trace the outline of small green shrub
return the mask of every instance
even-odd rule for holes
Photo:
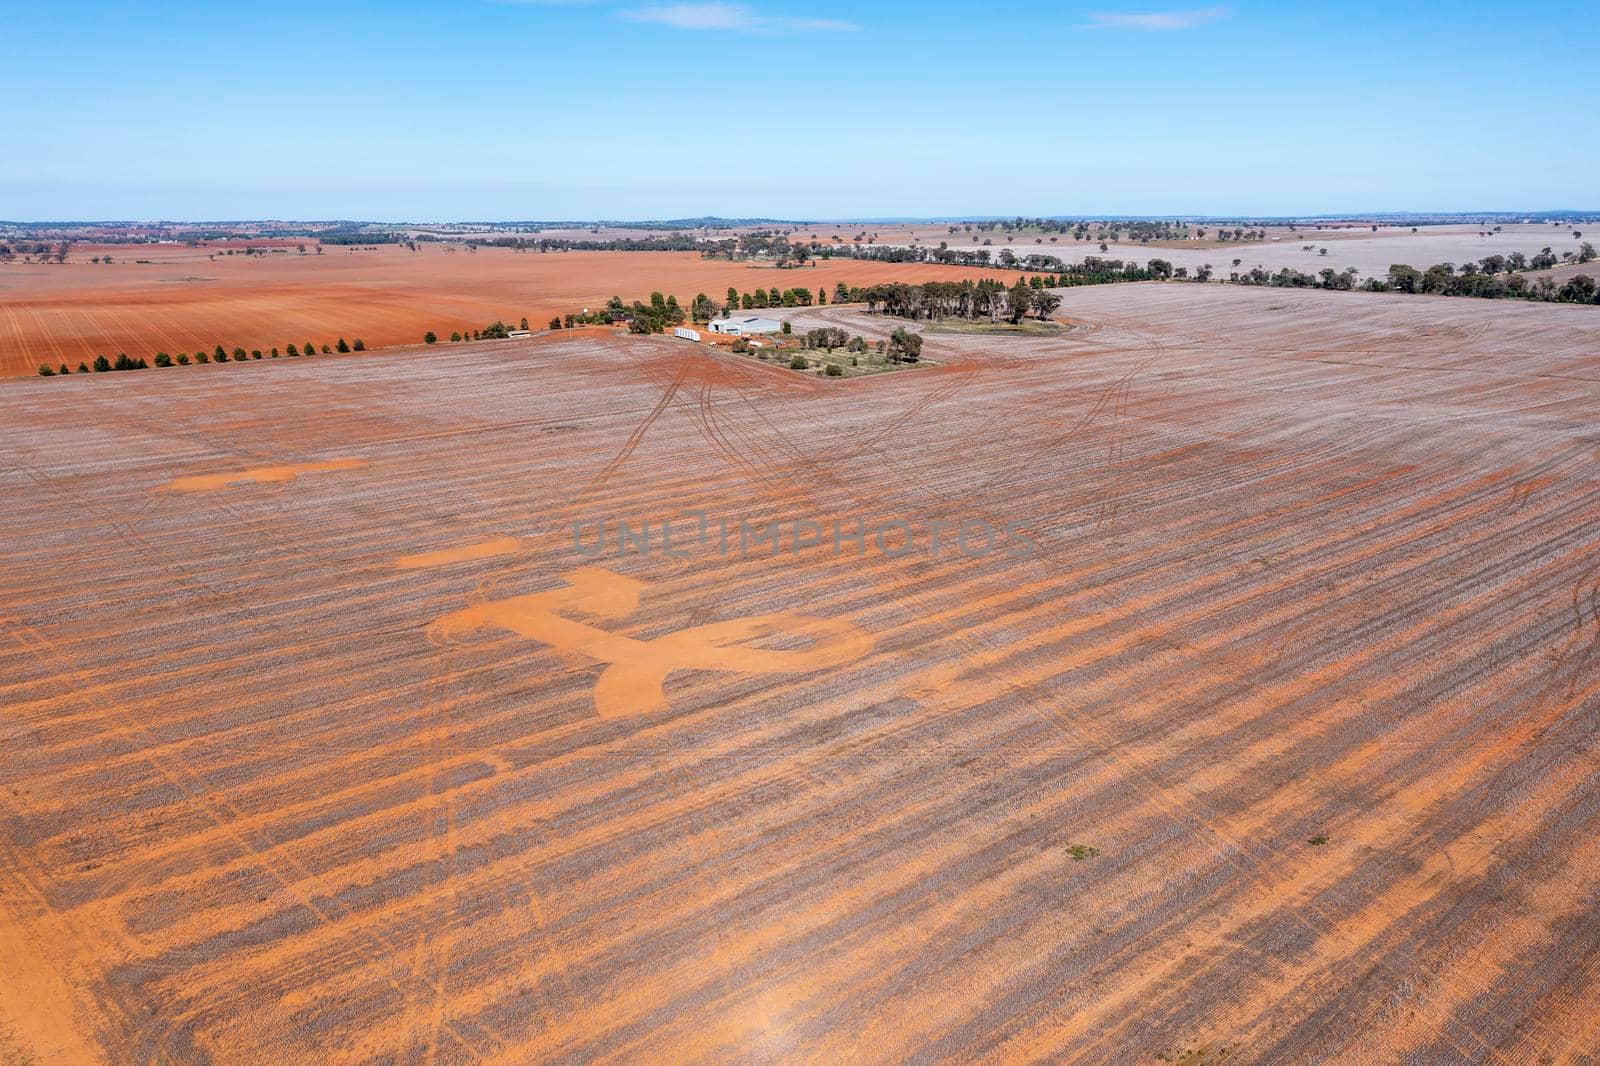
[[[843,375],[843,370],[841,366],[837,364],[830,363],[826,367],[824,372],[826,376],[839,377]]]
[[[181,353],[176,357],[176,363],[179,365],[190,365],[191,359],[187,354]]]
[[[802,355],[796,354],[790,360],[788,365],[791,370],[804,370],[808,369],[810,365],[808,360]]]
[[[1327,837],[1319,834],[1308,839],[1307,843],[1313,846],[1324,846],[1329,842]]]
[[[436,344],[437,340],[437,335],[432,331],[427,331],[424,335],[424,343],[428,345]]]
[[[56,376],[56,371],[49,366],[41,364],[38,368],[38,374],[41,376]]]
[[[1079,844],[1073,844],[1068,846],[1066,850],[1074,861],[1083,861],[1097,856],[1099,853],[1098,849],[1091,846]]]
[[[155,354],[154,365],[159,368],[165,368],[173,365],[171,358],[166,352],[159,352]]]
[[[111,362],[103,355],[98,355],[92,364],[94,372],[107,372],[111,370]]]
[[[358,352],[366,350],[363,340],[361,338],[356,338],[353,342],[352,349]]]

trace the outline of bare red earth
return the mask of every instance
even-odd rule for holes
[[[361,338],[369,346],[418,344],[430,329],[442,339],[457,331],[467,334],[496,320],[542,328],[553,316],[601,306],[610,296],[647,300],[653,291],[676,295],[684,307],[700,291],[722,302],[728,289],[825,288],[831,299],[835,286],[976,276],[974,269],[832,259],[799,270],[704,259],[696,253],[575,252],[523,253],[489,247],[472,253],[452,245],[422,244],[416,253],[392,244],[371,250],[327,245],[322,255],[285,251],[245,257],[245,243],[235,242],[236,255],[216,246],[195,249],[177,246],[75,246],[66,264],[0,263],[0,375],[34,373],[41,364],[74,368],[100,354],[140,356],[240,347],[264,350]],[[109,253],[112,264],[88,262]]]
[[[934,368],[836,382],[666,339],[591,336],[383,354],[9,382],[0,393],[7,508],[0,579],[0,847],[0,1046],[7,1061],[212,1062],[925,1061],[1580,1062],[1600,1042],[1600,790],[1593,738],[1600,688],[1600,313],[1590,308],[1177,285],[1070,290],[1063,311],[1078,327],[1043,339],[928,334]],[[1031,555],[866,551],[864,558],[818,546],[725,554],[688,536],[697,509],[713,518],[1017,522],[1039,545]],[[578,552],[599,519],[673,519],[681,555]],[[803,316],[881,335],[894,324],[832,307]]]

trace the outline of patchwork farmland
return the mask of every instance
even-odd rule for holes
[[[1060,336],[929,335],[930,368],[829,381],[667,338],[579,335],[273,363],[9,382],[0,397],[7,522],[0,537],[0,690],[5,734],[0,1033],[5,1060],[143,1062],[971,1061],[1580,1061],[1600,1042],[1596,721],[1600,698],[1600,319],[1594,308],[1190,285],[1068,289]],[[725,545],[701,529],[905,522],[912,542]],[[935,551],[930,527],[967,522],[1016,532],[1027,550]],[[792,313],[796,329],[828,324],[880,338],[897,323],[832,306]],[[442,308],[469,322],[539,305],[533,288]],[[680,530],[675,552],[617,547],[621,522]],[[630,297],[664,285],[643,275],[597,288]],[[596,284],[576,281],[548,306],[563,310]]]
[[[601,307],[610,296],[647,300],[653,290],[674,294],[685,306],[700,291],[721,301],[730,285],[749,293],[761,288],[827,288],[895,281],[958,280],[978,273],[972,267],[837,260],[797,269],[704,259],[698,253],[592,251],[529,253],[486,247],[470,253],[452,245],[420,244],[416,253],[394,244],[361,249],[328,245],[322,255],[293,252],[293,244],[258,256],[241,254],[247,246],[269,248],[271,241],[234,242],[231,256],[220,242],[197,248],[168,245],[75,246],[67,263],[0,263],[0,375],[34,374],[40,365],[75,367],[100,355],[142,357],[239,346],[257,349],[362,338],[368,347],[421,344],[425,332],[468,334],[498,320],[541,328],[554,316]],[[111,264],[88,261],[110,254]]]

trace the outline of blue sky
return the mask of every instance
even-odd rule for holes
[[[1600,91],[1592,74],[1600,6],[1595,3],[1148,3],[992,4],[753,0],[749,3],[653,3],[648,0],[390,2],[58,3],[15,1],[1,5],[0,218],[653,218],[703,215],[801,217],[1134,213],[1261,214],[1355,211],[1600,208]]]

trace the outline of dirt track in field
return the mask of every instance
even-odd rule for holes
[[[837,260],[797,269],[702,259],[698,253],[579,252],[523,253],[488,247],[474,252],[423,244],[416,253],[392,244],[372,250],[327,246],[322,255],[290,251],[258,257],[241,254],[247,243],[261,247],[271,242],[233,242],[238,255],[217,254],[223,246],[74,246],[66,264],[0,263],[0,375],[35,374],[40,364],[75,367],[100,355],[134,357],[239,347],[262,350],[361,338],[368,347],[418,344],[430,329],[442,339],[502,320],[515,326],[523,316],[538,330],[554,316],[602,306],[610,296],[647,300],[653,290],[675,295],[685,308],[699,291],[722,301],[729,285],[752,294],[757,288],[825,288],[831,298],[835,286],[978,276],[972,268]],[[104,252],[115,260],[110,265],[88,262]]]
[[[1079,325],[1059,338],[928,337],[939,367],[842,382],[808,378],[672,340],[596,336],[407,353],[10,383],[0,393],[0,472],[9,506],[0,583],[1,846],[0,1049],[122,1062],[993,1061],[1582,1061],[1600,1042],[1600,752],[1600,313],[1580,307],[1169,285],[1069,290],[1061,312]],[[865,550],[722,551],[696,537],[695,509],[715,518],[1014,522],[1038,545],[1032,554]],[[671,520],[680,556],[585,552],[599,519]],[[831,307],[801,316],[881,333],[893,324]]]

